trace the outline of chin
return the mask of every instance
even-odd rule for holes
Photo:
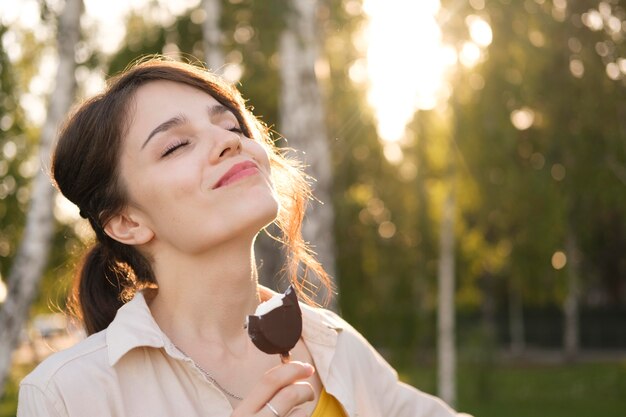
[[[259,210],[256,212],[259,216],[259,231],[266,227],[275,221],[277,217],[280,208],[280,204],[275,198],[271,198],[271,200],[263,201],[259,205],[254,207]]]
[[[226,215],[217,227],[222,230],[224,235],[230,234],[237,235],[241,233],[255,235],[264,228],[276,219],[279,211],[280,205],[276,195],[271,188],[264,184],[261,186],[257,186],[249,188],[244,192],[238,194],[227,202],[221,209]]]

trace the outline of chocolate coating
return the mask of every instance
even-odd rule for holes
[[[287,356],[289,352],[296,344],[301,336],[302,328],[302,319],[301,312],[296,293],[291,284],[286,291],[283,300],[283,305],[276,308],[261,316],[253,315],[248,315],[248,333],[255,346],[267,354],[279,354]]]

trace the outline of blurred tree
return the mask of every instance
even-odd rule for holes
[[[614,2],[507,2],[495,1],[472,1],[467,9],[454,8],[457,17],[451,27],[459,32],[467,30],[475,16],[486,19],[493,30],[494,40],[483,63],[471,70],[464,82],[473,92],[462,99],[463,137],[460,149],[475,183],[480,203],[463,209],[463,218],[473,228],[480,231],[491,247],[506,254],[503,263],[489,261],[490,251],[478,254],[485,266],[477,274],[499,278],[498,292],[504,296],[508,288],[512,346],[516,351],[524,346],[522,303],[536,305],[557,303],[563,305],[565,319],[564,342],[571,356],[577,351],[578,301],[583,294],[610,294],[623,301],[624,291],[605,285],[601,291],[590,291],[598,281],[626,282],[626,277],[619,267],[625,258],[611,249],[622,239],[625,213],[622,193],[618,191],[624,183],[619,174],[624,163],[623,131],[624,74],[616,70],[623,54],[623,33],[619,28],[626,15],[622,6]],[[594,237],[610,232],[614,239],[612,246]],[[605,261],[595,257],[599,252],[612,254]],[[602,217],[610,213],[612,226],[607,226]],[[609,265],[615,265],[611,273],[604,272]]]
[[[455,304],[455,285],[456,263],[455,220],[457,207],[456,172],[456,154],[453,144],[458,133],[458,128],[454,128],[448,140],[447,150],[445,158],[448,162],[444,179],[445,194],[441,217],[438,275],[438,308],[437,312],[438,332],[437,342],[438,374],[438,386],[437,393],[444,401],[452,406],[456,406],[456,364],[457,360],[455,340],[455,317],[456,311]]]
[[[291,2],[286,17],[287,24],[281,35],[279,44],[281,84],[280,95],[280,114],[279,123],[281,134],[285,136],[290,146],[299,151],[307,172],[315,181],[313,185],[313,193],[317,201],[307,211],[302,231],[304,239],[310,243],[319,260],[332,278],[336,279],[335,267],[334,214],[331,192],[333,174],[325,120],[325,111],[316,69],[325,62],[319,51],[320,44],[318,18],[318,1],[296,0]],[[315,289],[312,293],[319,304],[324,304],[324,300],[330,300],[330,307],[337,310],[336,298],[331,298],[320,284],[316,277],[310,276],[309,280]]]
[[[15,75],[16,71],[8,57],[5,48],[0,48],[0,116],[0,184],[0,277],[7,277],[10,269],[10,260],[15,251],[14,242],[18,241],[21,234],[25,208],[28,198],[26,187],[28,178],[35,174],[36,165],[34,160],[27,158],[28,137],[25,133],[26,127],[26,121],[18,100],[18,81]],[[6,27],[0,25],[0,40],[7,31]]]
[[[221,13],[222,9],[221,4],[221,0],[202,0],[201,5],[204,12],[204,20],[202,24],[203,43],[205,60],[208,68],[218,73],[222,72],[225,61],[222,46],[222,32],[220,27]]]
[[[8,296],[0,311],[0,386],[2,390],[10,368],[12,355],[29,312],[29,308],[38,290],[38,285],[46,267],[55,224],[53,214],[54,192],[45,169],[40,169],[34,179],[32,195],[26,219],[26,224],[22,240],[14,259],[8,282]],[[75,62],[74,49],[80,37],[80,18],[83,7],[82,0],[67,0],[58,21],[57,38],[59,62],[55,87],[50,100],[46,120],[42,129],[39,147],[40,161],[48,161],[55,134],[63,116],[69,109],[74,97],[76,82],[74,76]]]

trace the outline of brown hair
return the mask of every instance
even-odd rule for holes
[[[278,238],[285,246],[288,252],[286,268],[289,278],[305,301],[311,302],[304,289],[312,290],[306,284],[306,271],[314,271],[325,286],[329,287],[329,277],[304,242],[301,235],[301,225],[307,201],[310,197],[310,187],[298,163],[289,159],[274,145],[267,128],[246,109],[245,103],[238,90],[204,69],[187,63],[154,58],[136,64],[110,80],[105,91],[82,104],[67,120],[61,132],[52,160],[52,175],[57,187],[67,198],[78,206],[82,216],[88,219],[95,233],[96,242],[85,255],[81,266],[77,272],[75,284],[69,300],[70,310],[82,320],[89,335],[106,328],[114,318],[118,308],[130,299],[137,289],[157,284],[150,262],[135,247],[123,244],[111,238],[104,232],[103,226],[127,204],[126,192],[119,178],[119,164],[122,141],[128,123],[129,105],[139,87],[152,81],[165,80],[185,84],[205,92],[233,111],[245,135],[257,140],[265,146],[270,156],[272,175],[280,200],[281,208],[275,221],[283,235]],[[300,262],[305,266],[305,276],[298,276]]]

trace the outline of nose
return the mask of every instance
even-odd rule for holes
[[[221,160],[230,156],[238,155],[241,151],[241,135],[236,132],[228,131],[223,131],[216,135],[216,137],[213,148],[211,152],[211,158],[212,162],[218,162]]]

